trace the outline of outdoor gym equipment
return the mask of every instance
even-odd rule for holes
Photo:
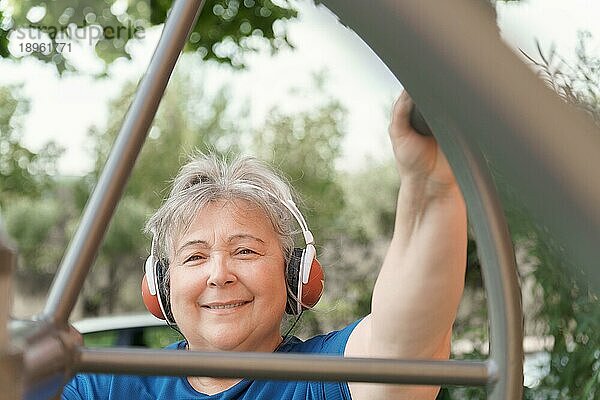
[[[514,256],[508,231],[483,155],[515,185],[540,222],[556,234],[567,250],[587,270],[596,290],[600,285],[600,273],[593,267],[598,258],[596,241],[600,234],[600,186],[595,175],[600,168],[600,136],[591,121],[564,104],[534,76],[522,62],[499,40],[494,22],[483,4],[469,0],[442,2],[411,0],[332,0],[323,2],[347,24],[357,31],[403,83],[427,119],[450,162],[464,194],[480,252],[490,318],[490,356],[486,361],[347,359],[318,356],[244,353],[208,353],[137,349],[91,349],[81,346],[81,336],[67,325],[70,314],[147,133],[171,73],[185,41],[204,3],[200,0],[176,0],[146,74],[142,80],[119,135],[53,283],[42,315],[31,321],[10,320],[8,294],[14,255],[4,239],[0,239],[0,378],[3,399],[48,398],[57,393],[76,371],[139,374],[163,374],[232,377],[354,381],[393,383],[470,385],[488,386],[490,400],[514,400],[522,397],[522,316]]]

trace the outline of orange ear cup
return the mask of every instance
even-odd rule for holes
[[[324,277],[323,270],[318,260],[315,258],[312,262],[309,277],[308,283],[304,284],[302,288],[302,297],[301,301],[303,306],[307,308],[312,308],[319,300],[324,290]]]
[[[152,295],[149,289],[147,279],[145,274],[141,283],[142,294],[142,298],[145,305],[148,310],[156,317],[160,319],[165,320],[165,316],[164,316],[159,303],[158,295]]]

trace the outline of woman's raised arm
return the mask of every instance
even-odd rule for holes
[[[405,91],[395,103],[389,131],[401,184],[397,204],[394,232],[373,292],[371,314],[360,323],[351,335],[346,348],[345,356],[399,358],[410,359],[445,358],[449,356],[451,330],[463,290],[466,261],[467,237],[466,209],[462,195],[447,161],[434,137],[419,135],[409,124],[409,114],[413,103]],[[438,387],[398,386],[349,383],[353,399],[435,399]]]

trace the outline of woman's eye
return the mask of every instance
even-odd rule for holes
[[[193,255],[191,256],[185,260],[185,263],[192,262],[200,260],[204,258],[202,255]]]
[[[245,248],[238,250],[238,254],[244,255],[257,254],[253,250]]]

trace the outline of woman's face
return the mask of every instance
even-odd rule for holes
[[[211,202],[196,215],[189,228],[181,237],[176,238],[170,265],[170,297],[173,314],[179,328],[187,340],[191,350],[271,351],[280,343],[280,324],[286,305],[286,287],[284,273],[284,258],[277,235],[269,219],[262,210],[248,202],[242,200],[224,201]]]

